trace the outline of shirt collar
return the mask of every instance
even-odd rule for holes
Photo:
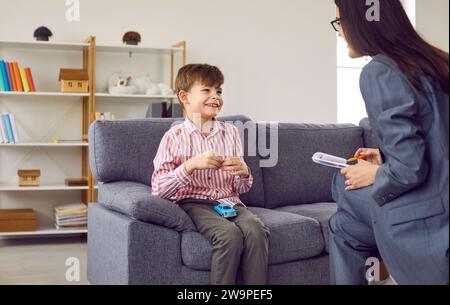
[[[197,132],[201,133],[201,132],[193,122],[187,117],[186,116],[184,123],[184,125],[190,135],[191,133]],[[213,119],[213,124],[211,131],[208,136],[210,136],[214,135],[220,130],[222,130],[222,124],[221,124],[215,119]]]

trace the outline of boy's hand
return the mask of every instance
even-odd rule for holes
[[[218,169],[222,167],[223,160],[220,156],[213,152],[207,152],[202,154],[201,154],[194,157],[190,159],[185,162],[185,168],[188,174],[191,175],[194,170],[207,169]]]
[[[248,178],[249,177],[249,173],[247,165],[238,157],[228,157],[223,163],[223,169],[227,171],[230,171],[232,175],[239,176],[244,178]]]

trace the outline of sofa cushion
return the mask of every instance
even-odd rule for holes
[[[281,207],[275,210],[292,213],[299,215],[316,219],[320,224],[325,244],[325,251],[329,254],[329,229],[328,222],[331,216],[337,212],[337,207],[336,203],[332,202],[321,202],[323,203],[306,204],[300,205],[296,205]]]
[[[332,202],[331,189],[332,176],[337,169],[316,164],[312,160],[312,155],[316,152],[322,152],[344,157],[353,155],[357,148],[362,147],[363,143],[363,128],[348,124],[330,125],[296,124],[278,124],[278,162],[274,167],[262,167],[265,193],[265,208],[274,208],[282,206],[320,202]],[[269,142],[269,132],[267,132],[267,141]]]
[[[152,195],[150,186],[141,183],[121,181],[120,182],[102,183],[99,184],[98,201],[107,208],[121,213],[135,219],[145,222],[151,223],[175,230],[179,232],[193,231],[197,230],[191,219],[179,206],[169,201]]]
[[[324,245],[320,225],[316,219],[285,212],[255,207],[249,209],[259,217],[268,227],[270,231],[269,244],[269,265],[277,264],[304,259],[316,256],[323,252]],[[211,259],[212,247],[210,243],[204,236],[197,232],[186,232],[182,234],[181,244],[182,258],[184,264],[190,268],[198,270],[210,270],[211,266]]]

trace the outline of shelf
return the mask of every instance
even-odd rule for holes
[[[104,98],[121,98],[140,99],[175,99],[178,97],[175,95],[147,95],[127,94],[119,94],[99,93],[95,93],[96,98],[97,97]]]
[[[86,142],[78,142],[58,143],[56,144],[48,142],[22,142],[24,143],[6,144],[4,143],[0,144],[0,147],[4,146],[5,147],[77,147],[88,146],[90,145]]]
[[[65,235],[76,234],[87,233],[87,228],[79,228],[57,229],[54,227],[42,227],[35,231],[12,232],[0,232],[0,237],[9,237],[30,236],[52,235]]]
[[[0,41],[0,48],[19,48],[49,50],[57,50],[80,51],[85,47],[89,47],[89,43],[72,43],[62,42],[28,41]]]
[[[170,48],[156,47],[136,46],[122,45],[124,46],[104,45],[96,45],[96,52],[105,52],[126,53],[130,53],[128,52],[137,53],[144,53],[165,54],[169,54],[179,52],[183,52],[183,48]]]
[[[33,186],[29,186],[7,185],[1,185],[0,183],[0,191],[55,191],[76,190],[87,190],[90,188],[87,186],[69,186],[62,184],[47,185]]]
[[[0,95],[11,96],[52,96],[79,97],[88,97],[90,93],[72,93],[52,92],[27,92],[7,91],[0,91]]]

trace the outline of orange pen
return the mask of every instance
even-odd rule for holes
[[[347,159],[347,163],[348,162],[356,161],[360,159],[364,159],[367,157],[364,155],[359,155],[358,157],[354,157]]]

